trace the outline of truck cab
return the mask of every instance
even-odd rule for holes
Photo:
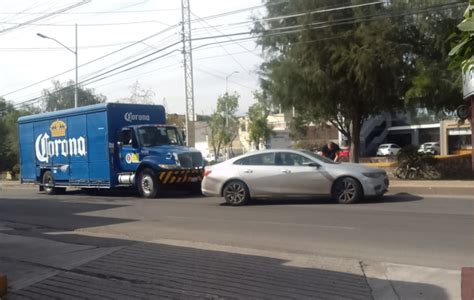
[[[144,197],[155,197],[158,190],[158,185],[173,184],[186,184],[196,190],[202,179],[202,169],[204,166],[204,161],[200,152],[192,148],[189,148],[184,145],[184,140],[178,129],[174,126],[159,124],[147,124],[145,125],[133,125],[122,128],[118,133],[117,142],[118,157],[117,168],[119,171],[119,180],[121,185],[137,185],[140,194]]]

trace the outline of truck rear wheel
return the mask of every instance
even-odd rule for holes
[[[64,188],[58,188],[54,186],[54,179],[53,174],[51,171],[47,171],[43,173],[42,181],[43,187],[45,192],[49,195],[64,193],[66,189]]]
[[[149,198],[154,198],[157,196],[158,192],[158,180],[156,179],[156,175],[154,171],[150,169],[147,168],[140,172],[139,174],[137,183],[139,192],[142,197]]]

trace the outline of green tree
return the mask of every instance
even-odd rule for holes
[[[213,150],[215,157],[217,158],[222,149],[226,148],[232,152],[232,143],[238,134],[238,120],[235,114],[237,111],[239,106],[238,101],[240,97],[237,93],[231,94],[226,93],[218,97],[216,110],[210,117],[208,123],[210,131],[209,134],[209,142]]]
[[[10,171],[15,177],[19,172],[19,157],[18,159],[19,148],[17,126],[17,119],[22,116],[30,114],[35,111],[28,108],[15,109],[14,106],[7,102],[2,98],[0,98],[0,157],[3,157],[0,161],[0,171]]]
[[[378,5],[324,12],[320,12],[322,7],[344,7],[361,2],[346,0],[322,0],[318,1],[296,0],[284,2],[276,0],[267,0],[266,4],[268,21],[256,22],[254,31],[259,37],[258,42],[264,49],[267,59],[261,66],[261,85],[263,90],[268,93],[276,104],[281,104],[284,109],[295,108],[297,113],[307,120],[318,121],[329,121],[341,131],[351,143],[351,160],[357,162],[359,158],[360,132],[364,120],[383,111],[400,109],[403,105],[402,94],[406,85],[405,60],[409,47],[399,42],[401,33],[395,22],[390,18],[380,18],[375,22],[365,17],[389,15],[390,5]],[[296,15],[287,19],[279,16]],[[303,15],[297,15],[302,12],[308,12]]]
[[[457,69],[450,68],[450,61],[449,54],[451,47],[452,33],[462,18],[464,7],[458,4],[451,6],[440,6],[440,0],[425,0],[421,1],[396,1],[394,5],[398,10],[407,11],[416,11],[430,6],[435,10],[422,14],[414,14],[399,20],[399,26],[404,34],[400,42],[410,44],[410,51],[407,55],[407,75],[410,81],[404,98],[409,107],[426,108],[431,113],[435,115],[441,112],[448,113],[454,111],[462,100],[462,83],[461,72]]]
[[[140,84],[138,80],[136,80],[130,87],[129,85],[130,91],[130,95],[129,97],[120,99],[119,102],[127,103],[144,104],[153,104],[156,93],[151,89],[147,89],[140,86]]]
[[[55,111],[74,107],[74,82],[70,81],[65,84],[62,84],[58,81],[52,81],[53,87],[51,90],[43,90],[42,96],[43,106],[44,111]],[[92,89],[83,88],[79,86],[78,89],[78,106],[83,106],[95,104],[99,103],[103,103],[106,101],[106,97],[100,94],[96,94],[94,90]]]
[[[247,114],[249,119],[249,138],[256,146],[257,151],[261,142],[266,143],[271,136],[273,132],[272,128],[268,126],[267,118],[270,113],[270,104],[267,97],[262,92],[254,91],[254,97],[258,102],[250,106]]]
[[[453,65],[457,68],[461,66],[464,72],[466,72],[473,68],[474,62],[474,0],[470,0],[470,3],[464,14],[464,19],[457,27],[461,32],[455,35],[460,41],[455,45],[450,53],[453,59]]]

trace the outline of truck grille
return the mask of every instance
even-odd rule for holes
[[[203,167],[203,160],[202,156],[200,152],[190,152],[186,153],[182,153],[178,155],[178,158],[182,168],[192,168]]]

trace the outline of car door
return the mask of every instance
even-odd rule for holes
[[[275,152],[267,152],[253,155],[237,160],[234,164],[237,168],[240,176],[248,186],[252,194],[259,197],[276,195],[280,193],[279,183],[277,179],[280,174],[281,174],[280,167],[275,165]]]
[[[280,175],[278,179],[280,183],[280,193],[288,195],[316,195],[329,194],[332,182],[323,166],[318,164],[312,160],[300,154],[289,152],[278,152],[276,155],[276,160],[277,164],[280,168]]]

